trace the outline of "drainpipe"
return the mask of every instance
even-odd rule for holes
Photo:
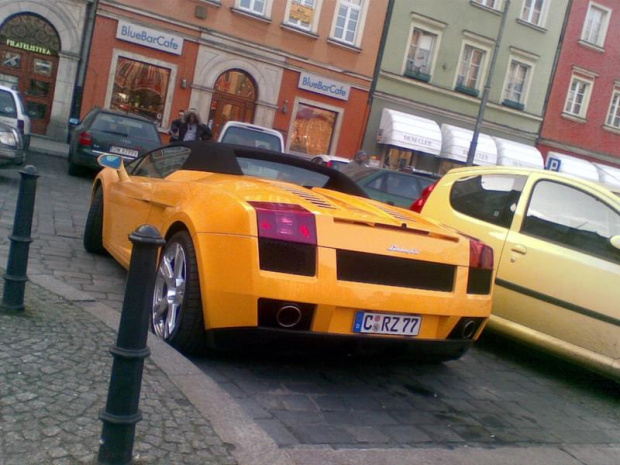
[[[85,78],[88,65],[96,16],[99,0],[93,0],[87,4],[86,20],[83,31],[83,38],[80,53],[80,57],[74,90],[72,100],[69,125],[78,121],[79,119],[81,108]]]
[[[371,86],[369,91],[369,95],[364,117],[363,130],[361,133],[361,140],[357,147],[361,148],[365,137],[367,128],[370,111],[372,104],[378,78],[380,73],[382,60],[384,53],[387,36],[394,6],[395,0],[388,0],[388,4],[384,22],[384,26],[381,37],[377,57],[375,64]]]
[[[498,55],[500,43],[503,35],[506,19],[510,4],[510,0],[505,0],[505,7],[502,16],[494,51],[481,102],[475,126],[471,143],[469,148],[466,165],[470,167],[473,163],[477,147],[479,133],[488,99],[497,56]]]

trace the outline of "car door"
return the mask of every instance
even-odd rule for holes
[[[556,350],[572,352],[582,351],[583,357],[594,358],[601,356],[620,359],[620,346],[618,342],[620,315],[620,251],[612,246],[609,239],[620,232],[620,215],[617,206],[582,186],[554,179],[545,179],[544,175],[532,175],[524,191],[511,229],[508,234],[497,271],[493,314],[536,331],[529,336],[533,341],[540,342],[543,334],[555,339]],[[609,358],[601,363],[609,364]],[[563,347],[567,343],[573,347]]]

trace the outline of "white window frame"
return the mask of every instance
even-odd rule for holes
[[[483,7],[498,11],[500,11],[502,7],[503,1],[504,0],[471,0],[473,4],[474,3]]]
[[[362,40],[364,27],[366,19],[368,7],[370,0],[358,0],[362,3],[359,5],[353,4],[357,0],[337,0],[335,7],[333,20],[330,35],[330,39],[339,43],[359,48]],[[354,40],[352,41],[347,41],[344,37],[342,38],[336,37],[336,31],[339,14],[341,7],[354,8],[359,8],[359,13],[357,27]]]
[[[473,40],[464,40],[462,43],[453,83],[453,88],[456,89],[458,82],[461,66],[464,58],[464,54],[467,46],[482,50],[485,53],[480,67],[479,74],[475,88],[480,94],[485,83],[492,50],[490,42],[485,42]]]
[[[288,0],[285,12],[284,19],[284,24],[292,28],[298,29],[305,32],[316,33],[317,31],[322,3],[322,0],[313,0],[314,4],[314,11],[312,23],[307,27],[300,23],[297,23],[290,20],[290,15],[291,9],[294,4],[304,4],[309,0]]]
[[[236,4],[235,7],[240,11],[242,11],[252,15],[266,18],[270,18],[271,14],[273,0],[236,0]],[[264,6],[262,13],[254,9],[258,2],[262,2]],[[249,6],[245,6],[241,4],[245,2],[249,3]]]
[[[533,81],[532,75],[533,76],[535,69],[535,64],[532,60],[520,55],[515,54],[511,54],[508,61],[504,83],[502,89],[502,102],[506,100],[516,101],[515,100],[507,98],[508,86],[511,76],[511,65],[515,62],[528,67],[528,72],[523,85],[522,98],[518,103],[522,104],[524,108],[527,107],[527,103],[529,96],[531,85]]]
[[[588,8],[585,20],[584,21],[581,37],[581,42],[603,48],[606,37],[612,10],[604,6],[594,2],[590,2]],[[599,11],[605,16],[603,16],[597,36],[596,41],[593,41],[591,37],[591,31],[589,27],[592,20],[592,16],[594,9]]]
[[[434,41],[433,46],[428,58],[429,65],[430,65],[427,73],[432,77],[436,64],[438,51],[441,38],[441,33],[434,30],[429,30],[429,28],[421,27],[415,24],[414,23],[410,29],[409,38],[407,44],[406,51],[401,74],[405,76],[408,68],[409,55],[411,50],[413,37],[416,30],[420,31],[421,33],[434,36]]]
[[[605,122],[605,126],[612,128],[616,130],[620,130],[620,87],[617,86],[613,89],[609,107],[606,118]],[[618,124],[613,124],[613,121],[617,119],[618,120]]]
[[[580,74],[573,73],[571,79],[563,108],[563,114],[569,117],[578,118],[585,120],[587,113],[593,88],[594,84],[594,79]],[[578,84],[583,84],[585,87],[583,94],[580,111],[577,113],[574,111],[576,103],[573,97],[574,91],[575,93],[574,86]]]
[[[518,18],[528,24],[543,28],[546,22],[547,13],[549,9],[549,4],[551,0],[540,0],[542,3],[538,22],[533,21],[534,8],[536,4],[539,0],[529,0],[524,0],[522,10]],[[526,17],[526,9],[529,8],[529,12]]]

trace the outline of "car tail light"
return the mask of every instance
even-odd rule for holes
[[[92,137],[90,133],[91,132],[86,131],[86,132],[81,133],[78,140],[78,144],[82,146],[91,146],[92,144]]]
[[[21,135],[24,135],[25,129],[25,121],[20,119],[18,119],[17,124],[17,128]]]
[[[334,166],[333,160],[331,160],[327,162],[326,166],[330,168],[333,168]]]
[[[470,241],[470,267],[473,268],[492,270],[494,262],[493,249],[489,246],[478,240],[471,238]]]
[[[317,244],[317,238],[316,223],[314,215],[303,207],[292,204],[261,202],[250,202],[257,214],[258,236],[262,238],[280,240],[284,241],[315,245]]]
[[[431,184],[424,189],[421,194],[421,197],[415,201],[410,207],[410,210],[418,213],[422,213],[421,212],[427,200],[437,184],[437,182]]]

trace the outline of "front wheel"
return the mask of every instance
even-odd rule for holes
[[[196,354],[204,351],[206,342],[196,254],[191,238],[187,232],[182,231],[173,235],[166,245],[161,255],[154,289],[152,313],[152,328],[155,334],[185,354]]]

